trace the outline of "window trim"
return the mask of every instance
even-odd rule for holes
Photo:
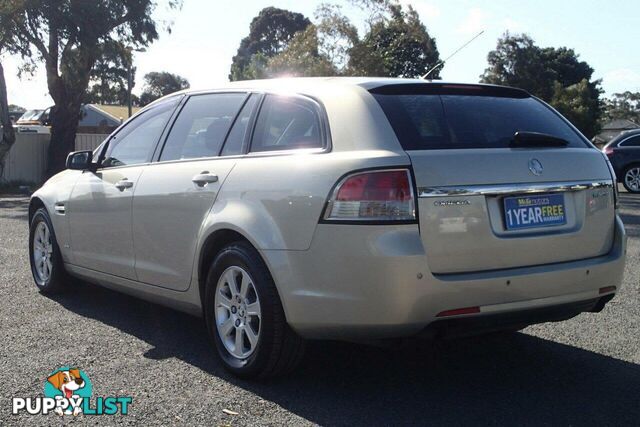
[[[640,140],[640,133],[638,134],[631,135],[623,139],[615,145],[618,147],[636,148],[640,148],[640,146],[624,145],[623,144],[628,141],[632,139],[637,138]]]
[[[221,158],[229,158],[234,156],[220,156],[221,151],[225,145],[230,132],[244,106],[251,95],[256,92],[244,89],[221,89],[219,90],[211,90],[201,91],[185,94],[184,98],[176,110],[174,116],[171,117],[169,124],[161,136],[160,141],[149,164],[165,164],[179,162],[205,160],[209,160]],[[168,137],[174,126],[178,118],[188,101],[191,97],[219,94],[237,94],[237,93],[246,95],[240,108],[236,113],[232,121],[232,125],[227,131],[217,155],[208,157],[202,157],[183,159],[161,160],[160,159],[166,145]]]
[[[249,92],[243,104],[234,119],[227,133],[218,153],[218,157],[229,158],[245,155],[248,151],[255,124],[260,108],[265,97],[264,93]],[[245,132],[241,147],[240,154],[229,155],[223,156],[222,153],[228,141],[228,138],[240,115],[252,96],[257,98],[256,104],[252,108],[247,126],[247,130]]]
[[[123,123],[111,134],[102,142],[103,146],[99,154],[98,160],[96,164],[96,171],[108,170],[131,167],[141,166],[150,164],[153,160],[158,146],[164,135],[168,126],[173,120],[177,110],[186,97],[182,94],[177,94],[163,99],[159,102],[152,102],[149,106],[142,109],[129,118]],[[174,107],[169,118],[166,123],[160,136],[154,144],[150,157],[145,162],[128,165],[109,166],[107,167],[102,166],[105,156],[107,150],[112,141],[126,128],[138,118],[156,107],[161,105],[165,102],[173,100],[175,98],[179,99]]]
[[[163,161],[159,160],[161,150],[156,149],[153,159],[145,165],[150,166],[158,164],[164,164],[218,160],[281,156],[303,154],[322,154],[332,152],[333,146],[328,116],[325,106],[320,100],[313,96],[302,93],[283,93],[279,91],[266,89],[227,88],[223,89],[204,90],[181,94],[185,97],[177,107],[170,122],[171,126],[166,128],[157,147],[164,146],[167,137],[184,104],[192,96],[219,93],[245,93],[249,95],[260,97],[252,112],[251,122],[249,123],[250,131],[246,133],[242,153],[235,155],[186,159],[179,159]],[[255,129],[256,121],[265,98],[269,94],[283,96],[294,96],[303,98],[311,101],[317,106],[320,120],[323,143],[323,148],[305,149],[294,149],[274,151],[250,152],[250,147]],[[222,145],[222,150],[227,143],[226,138]],[[236,120],[242,109],[239,110],[234,121]]]
[[[320,153],[330,152],[332,148],[332,142],[330,136],[331,135],[328,122],[328,117],[325,109],[322,103],[314,97],[299,93],[288,94],[271,91],[265,91],[257,109],[251,131],[250,140],[246,153],[246,157],[261,157],[275,155],[287,155],[305,153],[313,154]],[[294,148],[279,150],[270,150],[252,152],[251,149],[253,145],[258,118],[259,118],[265,101],[268,95],[275,96],[281,96],[301,99],[312,104],[318,119],[320,130],[321,147],[305,149],[303,148]]]

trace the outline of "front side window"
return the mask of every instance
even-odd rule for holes
[[[274,95],[267,95],[260,110],[256,125],[251,148],[251,152],[278,151],[282,150],[323,148],[323,141],[317,105],[310,100],[299,97],[294,97]]]
[[[217,156],[234,119],[247,97],[246,93],[215,93],[216,94],[193,95],[186,103],[172,127],[160,157],[160,161],[213,157]]]
[[[145,111],[135,118],[113,137],[109,140],[102,167],[110,167],[141,164],[150,161],[155,146],[159,139],[179,100],[176,96]]]

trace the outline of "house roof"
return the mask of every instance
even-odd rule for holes
[[[626,119],[617,119],[608,122],[602,126],[603,131],[610,130],[620,130],[633,129],[640,128],[640,125],[630,120]]]
[[[118,120],[122,119],[125,120],[129,118],[128,110],[128,106],[112,105],[89,104],[94,108],[103,112],[112,117],[113,119]],[[141,107],[132,107],[132,115],[139,111]]]

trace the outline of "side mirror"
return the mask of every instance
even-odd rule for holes
[[[66,168],[74,170],[86,170],[90,169],[92,162],[93,155],[92,151],[78,151],[76,152],[72,152],[67,156],[66,163]]]

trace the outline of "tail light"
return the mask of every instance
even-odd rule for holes
[[[607,146],[603,149],[603,153],[608,157],[612,155],[613,155],[614,152],[613,147]]]
[[[618,186],[616,174],[614,169],[606,153],[606,148],[604,152],[604,155],[605,161],[607,165],[613,182],[614,198],[614,209],[618,209],[619,205],[619,199]]]
[[[336,185],[325,209],[324,220],[329,221],[416,221],[415,206],[415,198],[409,170],[405,169],[383,170],[360,172],[349,175]]]

